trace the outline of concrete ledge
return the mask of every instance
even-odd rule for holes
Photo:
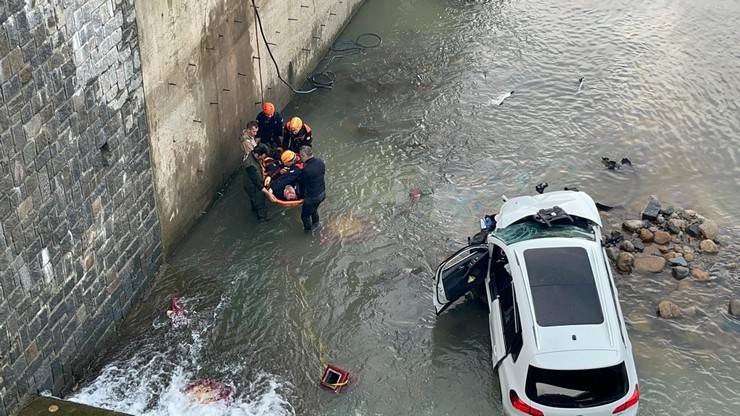
[[[34,397],[20,412],[17,416],[40,416],[44,415],[65,416],[71,415],[78,416],[130,416],[123,413],[116,412],[102,409],[49,397]]]

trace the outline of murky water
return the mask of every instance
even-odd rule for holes
[[[575,185],[603,203],[624,205],[610,221],[639,210],[650,193],[679,206],[691,207],[720,223],[725,240],[719,256],[699,261],[718,278],[706,284],[695,282],[680,291],[669,275],[620,277],[617,281],[642,385],[641,415],[740,415],[740,323],[726,314],[727,300],[739,294],[738,272],[729,265],[737,260],[740,221],[735,216],[740,203],[740,34],[740,3],[731,0],[691,1],[578,1],[368,0],[342,37],[373,31],[383,35],[383,47],[333,66],[339,80],[336,89],[296,99],[284,113],[301,115],[316,131],[316,148],[329,170],[328,200],[322,205],[322,228],[312,235],[303,235],[297,210],[273,210],[270,223],[257,223],[249,214],[245,192],[236,183],[197,226],[143,304],[130,314],[118,349],[109,353],[109,364],[74,399],[138,414],[331,415],[500,415],[499,383],[492,370],[486,309],[472,302],[463,303],[436,318],[430,301],[433,267],[475,231],[478,216],[498,209],[500,196],[532,193],[536,182],[548,181],[553,189]],[[213,377],[232,384],[238,393],[232,407],[190,405],[179,391],[191,378]],[[358,382],[339,396],[316,387],[324,361],[351,369]],[[182,295],[191,312],[189,328],[171,331],[163,314],[172,295]],[[669,322],[655,317],[654,306],[664,297],[699,309],[697,315]],[[600,157],[630,157],[635,169],[604,171]],[[415,186],[430,192],[415,203],[409,202],[408,191]],[[515,93],[497,107],[496,98],[513,89]]]

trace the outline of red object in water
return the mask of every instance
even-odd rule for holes
[[[187,314],[185,307],[179,299],[178,297],[174,297],[170,300],[169,311],[168,309],[169,314],[174,315],[183,316]]]
[[[412,188],[409,192],[409,197],[412,203],[413,202],[418,202],[422,195],[421,189],[417,188]]]
[[[328,364],[325,368],[320,381],[320,387],[330,390],[336,393],[340,392],[350,383],[351,379],[350,373],[346,370],[330,364]]]

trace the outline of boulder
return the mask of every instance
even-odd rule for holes
[[[709,272],[696,268],[692,268],[690,272],[693,279],[699,281],[707,281],[711,280],[711,277]]]
[[[632,271],[632,267],[634,262],[634,257],[631,253],[625,252],[621,252],[618,256],[616,262],[617,270],[623,273],[629,273]]]
[[[668,261],[669,261],[678,257],[680,257],[682,256],[678,253],[671,251],[668,252],[663,254],[663,257]]]
[[[626,230],[632,232],[636,232],[641,229],[645,227],[645,221],[641,220],[627,220],[622,223],[622,227]]]
[[[623,240],[618,247],[622,250],[630,253],[635,252],[635,247],[633,243],[631,241],[627,240]]]
[[[683,257],[689,262],[693,261],[695,258],[695,253],[693,249],[694,248],[692,248],[688,246],[683,246]]]
[[[711,240],[715,240],[719,234],[719,226],[713,220],[707,220],[700,225],[699,224],[699,229],[703,238]]]
[[[645,246],[643,242],[638,239],[632,241],[633,246],[636,252],[642,252],[645,248]]]
[[[671,234],[665,231],[660,230],[654,233],[653,241],[657,244],[661,245],[669,243],[671,240]]]
[[[719,248],[715,242],[711,240],[707,239],[701,241],[699,247],[701,251],[710,254],[714,254],[718,252]]]
[[[666,264],[666,260],[662,257],[654,256],[642,256],[634,258],[634,265],[635,269],[641,272],[648,272],[657,273],[663,270]]]
[[[688,263],[684,257],[680,256],[669,259],[669,261],[672,266],[676,266],[687,267]]]
[[[643,210],[641,216],[642,219],[652,221],[657,221],[661,211],[661,205],[659,201],[655,196],[651,196],[647,204]]]
[[[686,232],[691,236],[695,238],[701,238],[701,233],[700,224],[698,223],[692,223],[686,228]]]
[[[740,317],[740,299],[732,299],[729,303],[728,307],[728,311],[730,315],[737,317]]]
[[[673,277],[678,280],[682,280],[688,276],[689,274],[689,270],[687,267],[679,266],[675,266],[674,268],[673,266],[671,272]]]
[[[646,243],[652,242],[654,237],[654,234],[649,230],[644,228],[639,230],[639,236],[641,240],[642,241]]]
[[[656,310],[658,316],[667,319],[671,319],[679,317],[681,315],[681,311],[679,307],[675,304],[667,300],[664,300],[659,303],[657,307],[657,312]]]
[[[661,245],[657,246],[658,250],[662,253],[665,254],[673,251],[673,246],[671,245]]]
[[[607,247],[606,250],[607,257],[611,260],[616,262],[618,257],[620,253],[620,250],[616,247],[611,246],[613,247]]]
[[[661,256],[662,252],[659,250],[659,246],[658,246],[654,244],[649,244],[643,249],[643,254],[650,255]]]
[[[669,220],[669,225],[674,227],[682,231],[686,229],[687,223],[685,220],[678,218],[673,218]]]

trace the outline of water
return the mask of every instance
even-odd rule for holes
[[[383,35],[383,47],[335,64],[337,88],[294,100],[284,115],[300,114],[316,131],[316,150],[329,167],[329,196],[321,208],[323,227],[312,235],[302,234],[298,211],[273,209],[270,223],[258,224],[248,212],[246,196],[237,182],[195,228],[143,304],[134,309],[127,320],[117,349],[108,353],[107,366],[72,398],[136,414],[331,415],[500,415],[500,392],[492,368],[486,309],[473,302],[463,303],[435,318],[431,301],[433,268],[476,230],[477,218],[500,207],[500,196],[533,193],[535,183],[548,181],[551,190],[576,185],[602,203],[624,205],[606,221],[612,223],[639,210],[651,193],[675,205],[693,208],[721,224],[724,242],[719,256],[697,261],[718,278],[680,290],[669,275],[619,277],[617,282],[640,376],[642,415],[740,415],[740,361],[737,356],[740,323],[726,314],[728,299],[739,296],[738,272],[729,264],[736,261],[740,223],[734,215],[740,205],[740,89],[740,4],[732,0],[519,2],[458,0],[369,0],[342,36],[347,39],[369,30]],[[227,409],[214,405],[192,407],[179,391],[190,379],[214,377],[236,387],[235,403]],[[317,388],[321,365],[327,361],[350,369],[358,381],[340,396]],[[171,331],[163,314],[172,295],[182,295],[191,312],[189,327]],[[667,322],[655,317],[654,306],[667,297],[683,307],[697,305],[698,315]],[[631,158],[635,168],[615,172],[603,170],[600,157]],[[407,193],[415,187],[429,193],[413,204]],[[513,90],[499,107],[496,99]]]

